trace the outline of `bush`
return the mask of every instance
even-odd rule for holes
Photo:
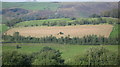
[[[68,63],[75,65],[118,65],[119,64],[118,60],[119,60],[118,54],[111,52],[105,48],[103,47],[93,47],[87,50],[85,55],[83,56],[76,56],[74,59],[74,61]]]
[[[10,51],[8,52],[3,52],[2,60],[2,64],[5,65],[23,65],[23,66],[27,65],[31,65],[31,57],[27,55],[19,53],[16,51]]]
[[[44,47],[40,52],[34,54],[35,57],[32,64],[35,65],[62,65],[64,62],[63,58],[62,60],[61,57],[61,53],[60,52],[48,47]]]

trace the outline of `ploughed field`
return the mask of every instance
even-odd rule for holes
[[[84,25],[70,26],[57,26],[49,27],[45,26],[31,27],[21,27],[13,28],[9,29],[6,33],[8,35],[13,35],[14,32],[18,32],[21,34],[19,35],[26,36],[39,37],[43,37],[52,35],[58,37],[64,36],[63,37],[70,35],[70,37],[81,37],[89,35],[95,35],[100,36],[109,37],[110,33],[112,32],[113,26],[111,25],[105,24],[103,25]],[[59,33],[62,32],[62,34]]]

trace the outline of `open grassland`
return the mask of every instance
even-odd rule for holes
[[[53,10],[54,11],[55,10],[60,6],[59,3],[55,3],[45,2],[40,3],[38,2],[20,2],[22,3],[18,2],[14,3],[16,2],[3,2],[3,8],[16,8],[14,7],[21,8],[31,10]]]
[[[43,26],[37,27],[21,27],[9,29],[6,33],[8,34],[6,35],[13,35],[14,32],[18,32],[21,34],[19,35],[26,36],[39,37],[43,37],[52,35],[58,37],[64,36],[63,37],[70,35],[72,37],[81,37],[89,35],[95,35],[109,37],[110,34],[112,30],[112,27],[114,26],[110,25],[78,25],[76,26],[61,26],[47,27]],[[65,34],[59,34],[59,32],[63,32]]]
[[[0,33],[2,32],[6,32],[4,31],[8,30],[9,27],[4,24],[0,24]]]
[[[120,24],[116,25],[115,25],[110,35],[110,37],[115,38],[117,37],[118,38],[120,30],[119,31]]]
[[[34,43],[20,43],[22,44],[18,43],[17,44],[13,43],[5,43],[7,44],[4,43],[2,47],[2,50],[5,51],[11,51],[15,50],[21,52],[21,53],[30,54],[34,52],[36,52],[40,51],[43,47],[47,46],[60,51],[61,53],[62,51],[62,58],[65,59],[66,64],[68,61],[71,61],[71,59],[78,55],[82,55],[81,56],[85,53],[88,48],[93,47],[98,47],[103,46],[109,50],[113,52],[119,51],[118,50],[118,45],[71,45],[67,44],[69,45],[65,44],[67,45],[58,44],[54,44],[50,43],[52,44],[48,43],[50,44],[46,43],[47,44],[43,43],[45,44],[41,43],[42,44]],[[19,50],[18,48],[17,50],[16,45],[20,45],[21,47]]]
[[[101,18],[77,18],[74,20],[73,20],[70,18],[63,18],[53,19],[39,20],[34,20],[21,22],[16,24],[15,27],[29,27],[33,26],[31,27],[36,26],[44,26],[46,23],[47,25],[46,26],[53,26],[51,25],[59,26],[62,24],[65,24],[67,26],[69,25],[67,24],[74,23],[70,25],[73,25],[75,24],[78,25],[88,24],[83,22],[91,22],[91,24],[97,23],[101,22],[100,24],[104,24],[102,22],[107,22],[106,23],[106,24],[110,23],[109,24],[111,23],[116,24],[118,21],[118,19],[114,18],[107,18],[103,17]],[[79,24],[75,23],[78,22],[79,22]],[[101,20],[102,20],[103,21],[101,21]],[[57,25],[55,25],[55,24],[56,24]]]
[[[41,20],[37,20],[27,21],[21,22],[15,25],[15,27],[23,27],[36,26],[42,26],[43,23],[50,23],[57,22],[55,23],[67,22],[65,23],[72,21],[74,21],[68,18],[59,18],[57,19],[51,19]]]

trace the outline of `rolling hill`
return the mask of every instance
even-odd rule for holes
[[[5,10],[6,9],[8,9],[8,12],[9,12],[9,9],[13,8],[15,9],[18,8],[25,9],[31,11],[29,12],[30,16],[32,12],[33,15],[33,13],[40,14],[42,10],[43,11],[47,14],[48,14],[52,12],[53,12],[54,15],[59,15],[71,17],[87,17],[92,14],[97,13],[95,14],[99,14],[104,11],[111,10],[117,8],[118,8],[118,3],[116,2],[99,2],[101,3],[97,2],[76,2],[78,3],[74,2],[70,3],[72,2],[57,2],[59,3],[53,2],[3,2],[2,6],[4,7],[1,7]],[[10,13],[7,13],[5,14],[3,15],[10,15]]]

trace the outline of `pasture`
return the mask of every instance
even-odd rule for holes
[[[40,26],[63,26],[76,25],[86,25],[95,24],[93,25],[97,24],[95,25],[102,24],[112,24],[110,23],[116,24],[118,21],[118,19],[114,18],[107,18],[103,17],[101,18],[76,18],[76,20],[72,20],[72,18],[62,18],[52,19],[38,20],[25,21],[15,24],[14,28],[15,27],[27,27]]]
[[[2,47],[2,50],[5,51],[11,51],[16,50],[22,53],[28,54],[32,54],[31,53],[40,51],[43,47],[47,46],[60,51],[62,54],[62,58],[65,59],[65,63],[68,63],[66,62],[71,61],[71,59],[78,55],[82,55],[81,56],[85,53],[88,48],[93,47],[98,47],[102,46],[113,52],[118,51],[118,45],[68,45],[70,44],[66,45],[68,44],[64,45],[60,44],[44,43],[39,43],[41,44],[37,43],[16,43],[18,44],[14,43],[4,43]],[[16,45],[20,45],[21,48],[19,49],[16,48]]]
[[[7,31],[9,28],[9,27],[4,24],[0,24],[0,33],[3,32]]]
[[[114,25],[114,27],[110,35],[110,37],[115,38],[117,38],[119,35],[119,31],[120,33],[119,29],[120,25],[119,24],[115,24],[117,25]]]
[[[66,23],[70,21],[74,21],[68,18],[59,18],[57,19],[52,19],[40,20],[34,20],[21,22],[16,24],[15,27],[25,27],[38,26],[42,26],[43,23],[49,23],[47,22],[52,23],[56,22],[57,23],[66,22]]]
[[[52,35],[58,37],[58,38],[62,36],[64,37],[70,35],[70,37],[81,37],[89,35],[95,35],[100,36],[109,37],[110,34],[112,30],[113,26],[111,25],[105,24],[107,25],[83,25],[69,26],[59,26],[47,27],[43,26],[31,27],[21,27],[9,29],[6,33],[8,34],[6,35],[13,35],[14,32],[18,32],[21,34],[19,35],[25,36],[40,37],[44,37]],[[64,34],[59,34],[59,32],[61,32]]]

